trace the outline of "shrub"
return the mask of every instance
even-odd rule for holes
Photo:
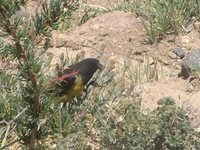
[[[153,69],[149,65],[143,66],[144,72],[139,69],[138,74],[145,74],[144,78],[138,79],[137,74],[132,78],[131,74],[135,71],[133,67],[132,73],[126,61],[124,67],[119,71],[113,66],[113,62],[106,64],[103,72],[96,74],[97,82],[100,86],[96,88],[91,87],[80,98],[76,98],[72,103],[68,103],[64,109],[55,96],[50,85],[53,78],[50,74],[48,66],[50,61],[45,52],[48,49],[50,32],[54,29],[58,29],[60,21],[67,16],[70,17],[72,12],[77,6],[76,1],[68,1],[56,0],[52,1],[48,4],[43,4],[41,13],[36,12],[34,19],[23,19],[19,17],[12,17],[22,4],[25,5],[26,1],[4,0],[0,2],[0,27],[6,37],[1,44],[0,51],[4,61],[11,61],[10,68],[4,68],[0,74],[0,136],[1,148],[3,149],[15,143],[19,144],[22,148],[37,149],[101,149],[186,149],[200,149],[200,135],[191,124],[191,120],[181,108],[175,106],[174,100],[170,98],[164,98],[158,102],[159,107],[155,111],[145,114],[141,112],[140,97],[136,97],[134,91],[134,86],[144,81],[156,80],[158,77],[158,72],[155,65]],[[56,68],[56,74],[63,69],[67,62],[63,55],[61,58],[61,62]],[[42,44],[43,39],[47,39]]]
[[[1,147],[2,148],[15,141],[17,133],[17,140],[18,140],[31,149],[38,149],[42,147],[40,142],[47,137],[49,127],[45,126],[47,118],[49,115],[49,109],[54,98],[53,94],[49,94],[47,84],[51,83],[51,77],[47,75],[49,61],[47,57],[45,59],[45,53],[49,45],[49,39],[51,31],[58,28],[63,19],[70,18],[73,12],[77,7],[77,1],[71,0],[52,0],[48,3],[42,3],[41,13],[39,10],[40,3],[36,3],[35,12],[32,16],[23,18],[16,14],[28,1],[20,0],[12,1],[14,0],[2,0],[0,3],[0,27],[4,36],[1,43],[1,51],[0,51],[4,61],[8,60],[12,62],[16,67],[10,69],[8,68],[3,68],[3,73],[0,74],[1,78],[1,93],[2,91],[0,102],[1,112],[0,119],[3,126],[0,138],[2,140]],[[46,42],[42,45],[43,38],[47,38]],[[13,133],[14,130],[16,134]]]
[[[103,149],[174,149],[178,150],[187,149],[199,149],[200,143],[200,134],[194,130],[190,120],[186,114],[182,109],[175,106],[175,101],[169,97],[161,99],[158,103],[158,108],[154,111],[147,114],[143,114],[137,104],[130,100],[122,103],[122,100],[119,106],[115,108],[114,107],[113,112],[107,111],[103,112],[104,116],[97,116],[93,124],[96,129],[99,133],[99,140]]]
[[[150,43],[158,42],[161,39],[166,35],[164,34],[178,34],[181,30],[185,30],[185,26],[187,26],[188,22],[192,20],[192,17],[199,17],[199,2],[196,0],[170,0],[166,1],[162,0],[131,0],[131,1],[123,3],[116,8],[117,9],[125,11],[133,12],[139,15],[141,18],[143,22],[144,26],[146,32]]]

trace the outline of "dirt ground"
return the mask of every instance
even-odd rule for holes
[[[163,97],[170,96],[177,101],[177,105],[182,107],[187,110],[196,121],[200,119],[199,115],[200,113],[200,100],[199,102],[200,93],[199,89],[191,84],[188,80],[184,80],[176,76],[179,74],[181,68],[180,66],[181,60],[172,52],[174,48],[180,46],[190,51],[199,48],[199,44],[200,40],[198,31],[195,28],[196,23],[189,25],[187,29],[190,32],[182,33],[178,36],[171,35],[166,37],[159,43],[155,45],[150,45],[146,43],[146,36],[141,21],[134,14],[117,11],[113,11],[90,19],[85,23],[70,30],[70,32],[54,33],[53,46],[49,51],[53,53],[54,56],[52,65],[58,61],[58,57],[62,52],[67,53],[70,57],[74,58],[77,54],[84,53],[86,57],[97,57],[100,50],[104,49],[104,60],[113,59],[117,62],[117,66],[122,65],[126,55],[129,52],[132,59],[133,66],[136,61],[141,59],[145,56],[149,57],[151,61],[158,60],[160,64],[163,64],[163,70],[167,75],[156,81],[143,84],[140,87],[142,99],[142,109],[145,111],[150,111],[156,108],[158,100]],[[86,3],[93,6],[109,8],[112,5],[120,1],[115,0],[111,1],[99,0],[91,0]]]
[[[90,19],[88,21],[80,26],[76,26],[68,31],[62,32],[53,32],[52,47],[47,51],[53,55],[52,66],[59,62],[59,56],[63,53],[70,58],[74,58],[78,55],[85,55],[85,57],[98,57],[98,56],[102,49],[104,52],[101,62],[105,64],[110,58],[116,62],[116,67],[122,65],[128,53],[131,59],[132,65],[137,65],[137,60],[142,60],[147,55],[152,64],[156,59],[162,65],[165,75],[157,81],[146,83],[144,83],[138,87],[141,92],[140,95],[142,98],[142,111],[146,112],[154,110],[157,106],[157,101],[164,97],[170,96],[176,100],[177,105],[185,109],[194,120],[194,123],[200,123],[200,92],[199,88],[190,83],[188,80],[184,80],[177,76],[181,69],[180,62],[182,61],[171,51],[178,46],[184,48],[189,51],[199,48],[200,39],[200,35],[196,27],[200,23],[195,23],[188,26],[187,29],[190,32],[182,33],[177,36],[171,35],[167,36],[161,41],[158,44],[154,45],[147,44],[146,39],[146,35],[141,20],[134,14],[116,11],[105,13]],[[81,2],[84,4],[94,8],[110,9],[114,5],[123,1],[124,0],[89,0]]]
[[[117,66],[121,66],[128,53],[132,60],[132,66],[136,64],[138,60],[142,60],[147,55],[152,64],[156,59],[163,67],[163,71],[166,75],[161,78],[157,81],[142,84],[140,87],[142,100],[142,109],[145,111],[151,111],[158,105],[156,104],[159,99],[166,96],[170,96],[177,101],[177,105],[189,110],[192,114],[195,120],[200,120],[200,93],[199,89],[188,81],[177,77],[178,74],[181,68],[180,66],[181,60],[172,52],[175,47],[182,47],[190,51],[199,48],[200,39],[199,36],[200,35],[196,27],[199,23],[190,24],[187,28],[188,32],[182,33],[178,36],[170,35],[165,37],[162,41],[155,45],[151,45],[147,44],[146,35],[141,20],[134,14],[117,11],[113,11],[111,12],[105,13],[90,19],[85,23],[80,26],[76,26],[68,31],[62,32],[53,32],[52,45],[48,52],[53,54],[53,60],[51,65],[54,66],[59,60],[59,56],[63,53],[71,58],[75,58],[77,55],[85,55],[85,57],[98,57],[99,53],[104,49],[102,63],[106,63],[107,60],[111,59],[115,60]],[[88,0],[81,3],[90,7],[97,8],[109,9],[113,6],[123,1],[124,0]]]

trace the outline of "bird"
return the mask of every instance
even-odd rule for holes
[[[92,81],[89,83],[88,83],[93,76],[95,72],[99,69],[101,70],[103,65],[101,64],[100,63],[98,59],[94,58],[88,58],[76,63],[71,65],[66,68],[63,72],[62,76],[56,79],[58,80],[57,85],[59,100],[64,103],[67,103],[71,101],[76,97],[80,95],[84,90],[87,84],[88,85],[94,83],[94,81]]]

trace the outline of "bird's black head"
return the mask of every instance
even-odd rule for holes
[[[76,84],[78,84],[78,86],[77,87],[82,85],[85,86],[88,82],[93,76],[94,74],[97,70],[102,68],[102,66],[97,59],[93,58],[88,58],[76,63],[71,65],[66,68],[63,73],[64,75],[62,76],[66,75],[66,78],[62,80],[64,81],[59,82],[58,86],[60,90],[59,94],[62,95],[68,93],[71,88]],[[81,79],[81,80],[77,80],[77,79]],[[78,82],[80,82],[80,83],[80,85],[79,84]],[[82,81],[81,83],[80,81]]]
[[[85,59],[76,64],[76,67],[80,74],[82,74],[84,77],[84,81],[86,84],[97,70],[102,68],[102,65],[98,62],[100,61],[94,58],[88,58],[86,59]]]
[[[98,62],[100,61],[94,58],[88,58],[86,59],[85,59],[79,62],[80,63],[87,65],[92,71],[96,72],[98,70],[96,69],[101,69],[102,67],[102,65]]]

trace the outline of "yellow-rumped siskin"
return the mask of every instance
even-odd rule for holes
[[[93,58],[87,58],[75,64],[73,64],[67,67],[64,71],[62,76],[57,79],[57,86],[59,98],[60,101],[65,103],[69,102],[81,94],[85,87],[93,76],[93,75],[97,70],[102,68],[102,66],[97,59]]]

